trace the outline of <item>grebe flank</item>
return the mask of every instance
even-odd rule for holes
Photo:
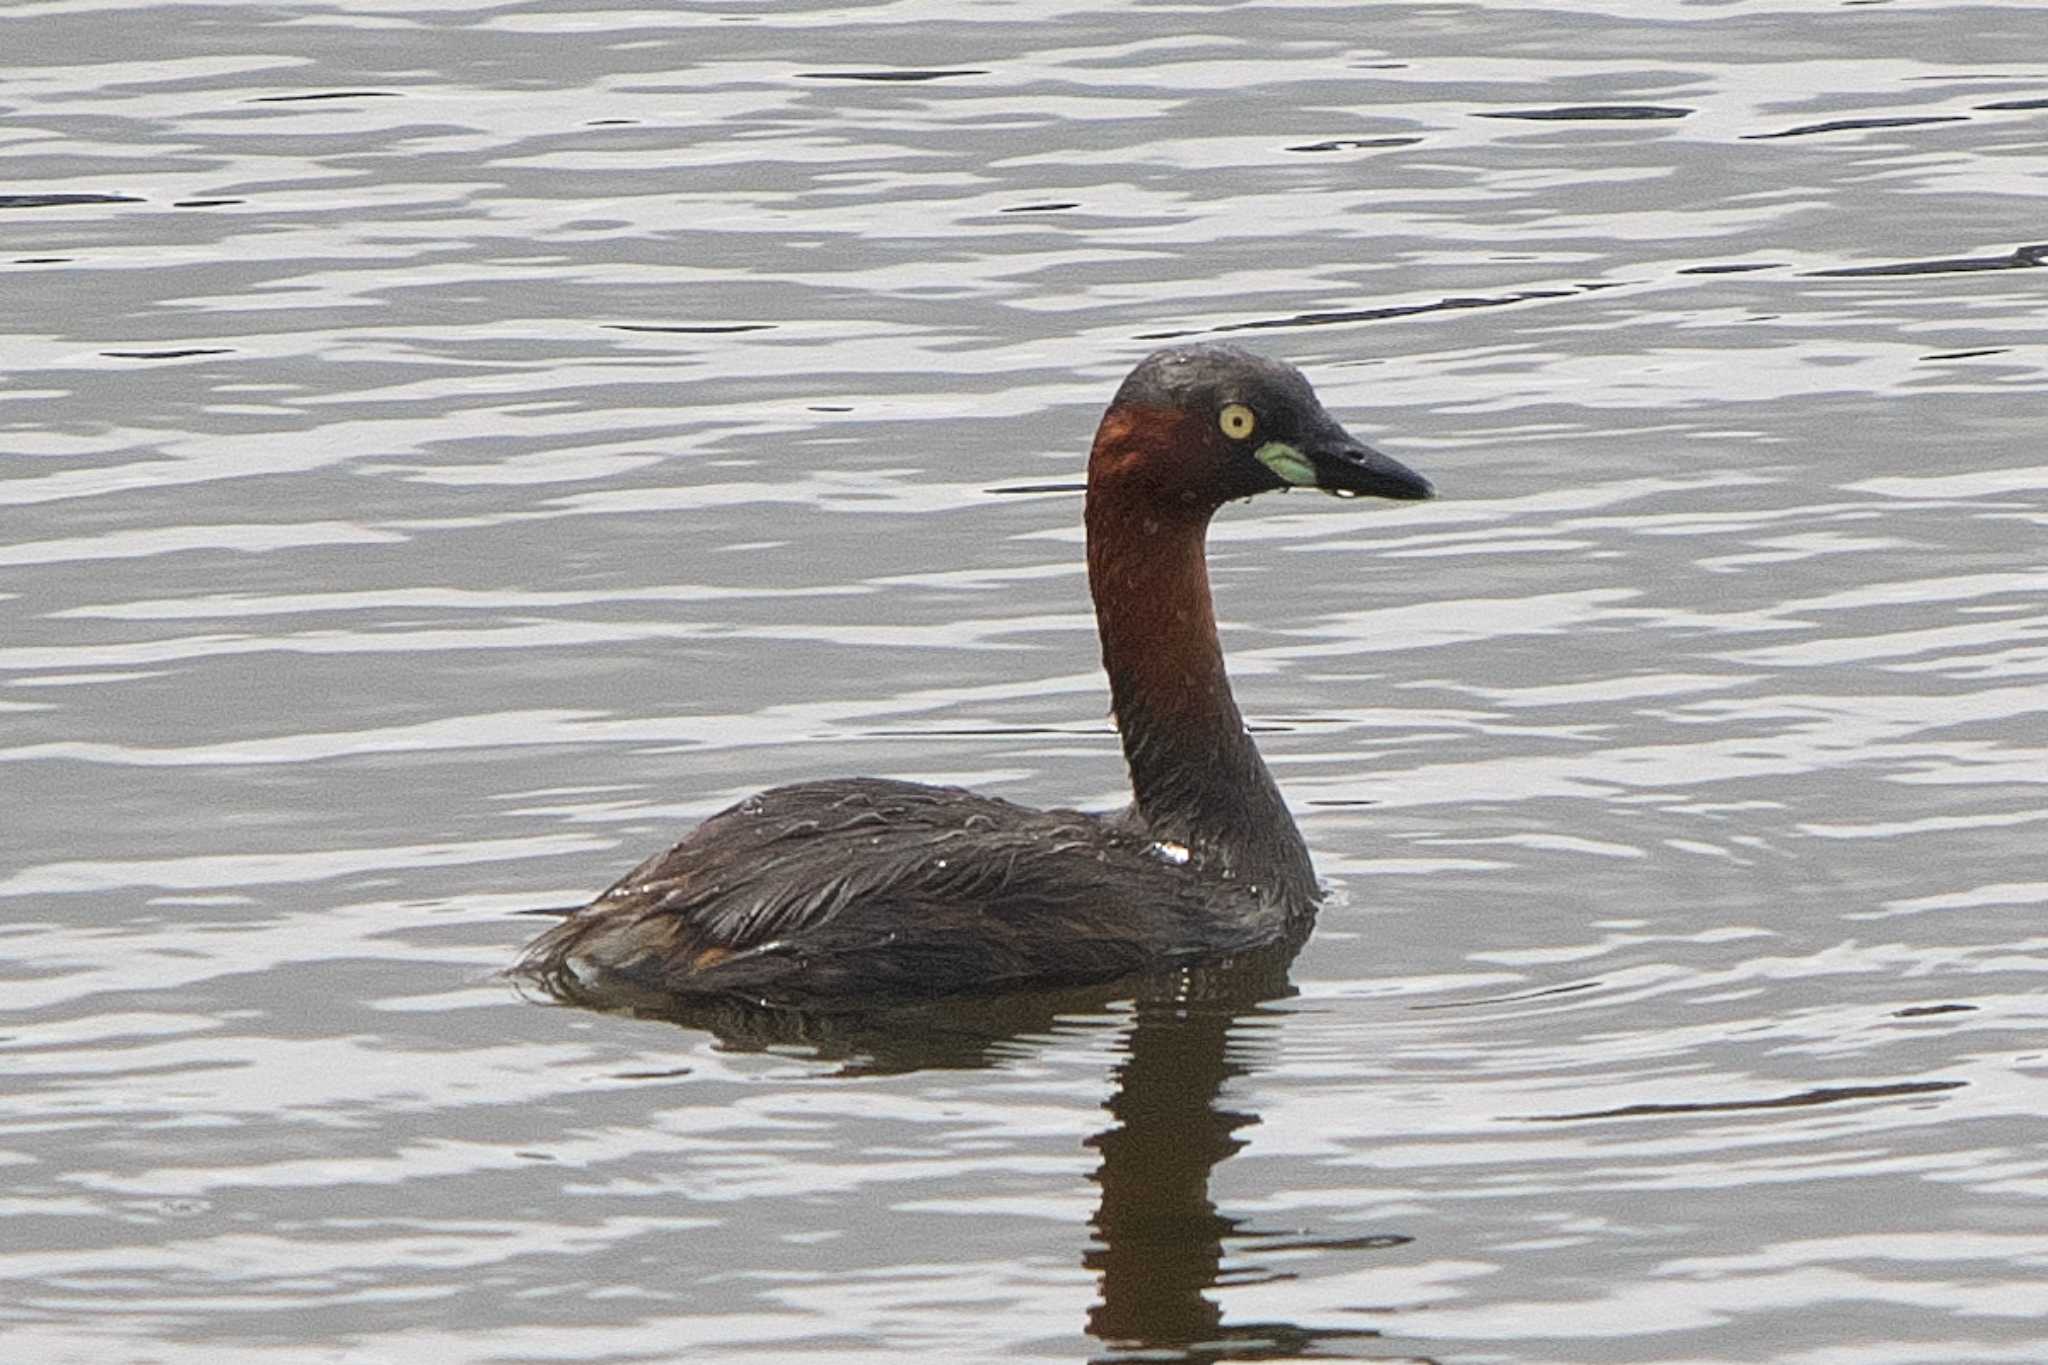
[[[1320,897],[1307,849],[1232,697],[1215,627],[1204,549],[1207,524],[1223,503],[1290,486],[1403,500],[1433,496],[1426,479],[1354,439],[1329,415],[1297,368],[1229,345],[1201,344],[1158,350],[1130,372],[1102,419],[1089,458],[1085,512],[1088,576],[1133,802],[1113,815],[1032,809],[970,791],[872,778],[837,778],[772,788],[714,815],[535,940],[511,971],[563,999],[601,1005],[620,998],[735,999],[768,1006],[833,1009],[968,993],[1087,983],[1254,951],[1304,933]]]

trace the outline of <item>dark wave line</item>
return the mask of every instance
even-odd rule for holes
[[[1792,1108],[1866,1099],[1888,1098],[1953,1091],[1967,1085],[1961,1081],[1929,1081],[1880,1085],[1819,1088],[1767,1099],[1668,1104],[1638,1104],[1605,1110],[1549,1115],[1514,1116],[1514,1122],[1558,1122]]]
[[[1054,726],[986,726],[872,728],[851,732],[853,737],[868,739],[923,738],[970,738],[1054,736],[1072,738],[1097,738],[1108,732],[1100,729],[1091,730]]]
[[[1499,111],[1475,114],[1479,118],[1543,121],[1618,121],[1675,119],[1686,117],[1697,111],[1691,108],[1663,106],[1593,105]]]
[[[0,194],[0,209],[49,207],[74,205],[145,202],[141,197],[119,194],[75,193],[55,193],[51,194]]]
[[[284,102],[308,102],[347,99],[370,98],[399,98],[398,92],[373,90],[347,90],[341,91],[268,96],[255,99],[249,102],[263,103]]]
[[[1943,115],[1939,116],[1913,116],[1835,120],[1769,133],[1743,135],[1743,140],[1768,140],[1818,135],[1843,131],[1895,128],[1945,123],[1968,120],[1968,115]]]
[[[1298,153],[1319,153],[1345,150],[1382,148],[1415,145],[1425,140],[1420,136],[1389,136],[1369,138],[1336,139],[1315,143],[1286,147],[1286,151]]]
[[[604,329],[631,332],[687,334],[725,334],[742,333],[773,329],[775,324],[712,324],[690,325],[624,324],[603,324]]]
[[[1846,267],[1806,272],[1811,277],[1843,277],[1962,273],[1996,270],[2034,268],[2048,265],[2048,243],[2020,247],[2003,257],[1954,258],[1903,262],[1872,266]]]
[[[1444,311],[1508,306],[1534,300],[1571,297],[1584,290],[1525,290],[1502,296],[1453,297],[1426,304],[1389,306],[1378,308],[1300,313],[1284,318],[1262,319],[1213,327],[1139,334],[1133,339],[1147,341],[1171,340],[1198,335],[1378,321]]]
[[[1924,361],[1958,360],[1982,357],[2006,353],[2011,347],[1989,347],[1977,349],[1931,354],[1919,358]]]
[[[1598,979],[1509,995],[1486,997],[1464,1000],[1414,1005],[1408,1008],[1417,1011],[1453,1009],[1508,1003],[1517,1003],[1584,992],[1601,986],[1605,983]]]
[[[921,82],[991,74],[987,71],[979,69],[947,69],[913,70],[906,69],[845,72],[798,72],[800,78],[822,80],[844,80],[874,82]]]
[[[1780,268],[1783,263],[1731,263],[1685,267],[1675,273],[1682,275],[1715,275],[1745,273]]]

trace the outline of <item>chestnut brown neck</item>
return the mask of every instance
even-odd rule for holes
[[[1124,405],[1106,415],[1090,457],[1086,514],[1088,569],[1114,711],[1132,781],[1137,816],[1153,837],[1185,844],[1196,857],[1305,911],[1318,896],[1305,846],[1234,702],[1218,640],[1206,566],[1205,533],[1218,503],[1199,486],[1202,472],[1210,467],[1193,449],[1206,433],[1186,414]]]

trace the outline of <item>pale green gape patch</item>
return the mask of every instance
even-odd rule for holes
[[[1317,484],[1316,472],[1306,458],[1295,447],[1278,440],[1262,444],[1254,453],[1256,458],[1284,481],[1293,486],[1311,487]]]

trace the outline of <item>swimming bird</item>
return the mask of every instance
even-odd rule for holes
[[[511,971],[564,999],[601,1005],[616,993],[826,1011],[959,994],[1090,983],[1252,952],[1303,934],[1321,897],[1309,853],[1233,699],[1216,630],[1204,550],[1210,518],[1226,503],[1277,489],[1315,488],[1343,497],[1430,498],[1426,479],[1347,434],[1296,367],[1231,345],[1197,344],[1156,351],[1130,371],[1101,420],[1088,461],[1085,510],[1088,575],[1116,723],[1133,791],[1130,806],[1110,814],[1034,809],[962,789],[854,776],[767,789],[713,816],[536,939]]]

